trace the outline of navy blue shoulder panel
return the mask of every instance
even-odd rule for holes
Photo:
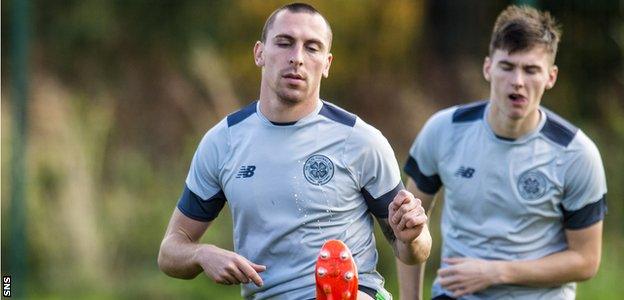
[[[257,101],[255,101],[238,111],[231,114],[227,116],[227,119],[228,127],[231,127],[237,124],[242,121],[256,112]]]
[[[188,217],[198,221],[206,222],[214,220],[222,209],[227,200],[223,191],[220,191],[211,197],[205,200],[193,192],[185,185],[184,190],[178,202],[177,207],[182,213]]]
[[[462,105],[457,108],[453,114],[452,119],[452,123],[464,122],[468,122],[477,120],[482,119],[487,105],[487,101],[479,101],[479,102]]]
[[[439,175],[435,174],[431,176],[427,176],[422,173],[419,168],[416,160],[410,155],[404,167],[404,171],[413,179],[419,189],[423,192],[430,195],[435,195],[442,185],[443,185]]]
[[[562,209],[563,213],[564,220],[563,222],[566,229],[576,230],[586,228],[604,219],[605,215],[608,210],[606,200],[606,193],[599,201],[589,204],[582,208],[578,210],[574,211],[568,211],[563,208],[563,205],[560,205]]]
[[[400,190],[404,189],[403,182],[399,181],[398,185],[392,190],[381,196],[376,199],[364,188],[361,189],[362,194],[368,207],[368,209],[375,217],[383,219],[388,218],[388,207],[389,205]]]
[[[542,134],[554,142],[564,147],[568,146],[575,136],[579,128],[577,128],[567,121],[561,117],[549,110],[542,108],[545,112],[546,116],[546,121],[541,131]]]
[[[352,127],[355,125],[357,116],[353,114],[346,111],[333,105],[323,102],[323,106],[320,111],[319,114],[324,116],[336,122]]]

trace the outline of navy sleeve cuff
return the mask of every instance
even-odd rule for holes
[[[563,208],[563,215],[564,219],[563,221],[565,229],[571,229],[573,230],[586,228],[604,219],[605,214],[607,213],[606,194],[599,200],[593,203],[589,204],[578,210],[572,211],[568,211]]]
[[[215,219],[224,206],[226,198],[222,190],[213,196],[205,200],[194,193],[185,185],[183,193],[178,202],[177,207],[184,215],[195,220],[205,222],[211,221]]]
[[[399,183],[395,188],[383,195],[375,199],[365,188],[360,189],[363,195],[369,210],[375,217],[383,219],[388,217],[388,207],[389,205],[400,190],[405,189],[403,184],[400,180]]]
[[[404,171],[414,180],[417,186],[421,191],[430,195],[434,195],[438,191],[442,185],[442,183],[439,176],[436,174],[429,176],[424,175],[420,170],[416,161],[413,157],[409,156],[407,161],[404,167]]]

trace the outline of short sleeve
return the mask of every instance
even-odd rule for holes
[[[191,164],[185,183],[185,187],[178,203],[179,210],[188,217],[201,221],[209,221],[215,218],[223,206],[226,200],[220,184],[219,176],[224,160],[227,156],[228,146],[229,140],[227,134],[227,123],[222,121],[206,133],[202,139],[193,157]]]
[[[404,167],[406,174],[412,178],[420,190],[428,194],[433,195],[439,190],[442,185],[438,172],[438,143],[442,135],[442,128],[445,120],[446,110],[435,114],[427,121],[415,140],[410,149],[408,157]]]
[[[605,173],[600,154],[597,148],[583,133],[579,132],[580,136],[580,150],[574,154],[573,160],[566,170],[565,176],[564,197],[561,204],[564,212],[564,224],[567,229],[579,229],[587,227],[603,219],[606,212],[606,196],[607,190]]]
[[[351,167],[358,181],[359,187],[368,207],[372,214],[379,218],[388,218],[388,206],[398,192],[404,188],[400,176],[400,172],[394,152],[387,140],[378,130],[358,119],[358,121],[355,126],[353,136],[348,140],[344,156],[349,158]]]

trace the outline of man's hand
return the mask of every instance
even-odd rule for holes
[[[494,261],[470,258],[465,258],[457,257],[455,258],[446,258],[442,260],[450,266],[443,269],[438,270],[439,282],[442,287],[453,292],[452,297],[458,297],[476,292],[497,284],[501,284],[499,268],[500,261]]]
[[[402,189],[394,198],[389,207],[389,213],[388,220],[393,231],[398,240],[408,244],[415,240],[421,233],[427,221],[427,217],[419,199],[415,198],[412,193]]]
[[[196,252],[196,260],[200,265],[206,275],[217,283],[228,285],[253,282],[259,287],[264,283],[258,273],[266,270],[266,266],[256,264],[248,260],[244,257],[234,252],[222,249],[212,245],[204,245],[199,246]]]

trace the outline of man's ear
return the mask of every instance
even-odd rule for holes
[[[546,85],[546,88],[547,90],[552,88],[555,84],[558,76],[558,67],[555,65],[554,65],[550,68],[548,76],[549,75],[548,81]]]
[[[324,78],[328,78],[329,74],[329,70],[332,62],[333,60],[333,56],[330,52],[327,57],[326,65],[325,66],[322,73]]]
[[[483,67],[483,74],[486,81],[490,82],[491,76],[491,64],[492,62],[488,55],[486,56],[484,60]]]
[[[257,41],[254,46],[253,50],[254,60],[255,64],[259,67],[263,67],[264,65],[264,59],[263,55],[264,45],[262,42],[258,41]]]

